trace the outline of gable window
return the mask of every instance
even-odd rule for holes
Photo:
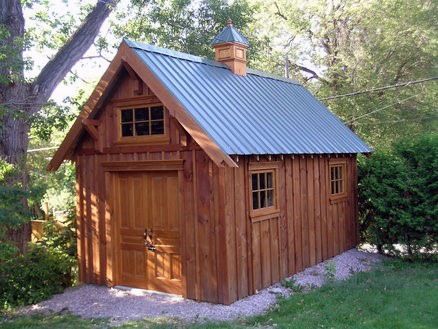
[[[121,137],[149,136],[156,135],[161,135],[165,134],[165,127],[164,106],[152,106],[150,107],[126,108],[120,110],[120,133]]]
[[[346,195],[346,166],[345,162],[336,162],[330,164],[329,169],[329,181],[330,195],[334,197],[338,197]]]
[[[256,210],[273,207],[275,206],[275,182],[274,171],[263,171],[251,173],[251,190],[252,210]]]

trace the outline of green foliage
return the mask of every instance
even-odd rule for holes
[[[281,283],[284,287],[289,289],[296,293],[298,292],[302,292],[303,290],[304,289],[302,285],[297,284],[293,279],[283,279]]]
[[[44,233],[41,241],[38,242],[39,245],[58,251],[70,257],[71,257],[73,261],[76,257],[76,238],[74,221],[75,220],[71,217],[67,219],[63,225],[61,225],[54,220],[49,220],[44,223],[43,230]]]
[[[17,256],[6,260],[0,263],[0,304],[2,309],[6,309],[18,305],[25,305],[35,303],[45,299],[71,285],[72,279],[72,275],[71,271],[73,263],[72,258],[56,248],[52,248],[44,246],[32,245],[30,249],[26,254]]]
[[[324,272],[324,276],[326,280],[326,282],[334,282],[336,275],[336,264],[335,262],[330,260],[325,265]]]
[[[389,147],[393,141],[405,136],[412,136],[436,129],[438,118],[436,108],[438,92],[436,80],[401,88],[394,88],[379,92],[367,93],[328,100],[324,98],[408,81],[437,76],[438,72],[435,64],[438,53],[438,31],[436,27],[438,2],[417,0],[363,0],[341,1],[311,0],[307,1],[291,0],[279,0],[274,2],[253,0],[260,3],[261,10],[255,23],[260,33],[267,35],[273,50],[266,54],[262,67],[281,75],[284,69],[284,60],[286,53],[291,62],[289,74],[306,85],[351,127],[375,147]]]
[[[247,0],[239,0],[231,2],[224,0],[203,0],[199,2],[188,0],[154,0],[150,1],[133,1],[128,10],[118,11],[116,19],[111,21],[112,29],[118,39],[125,37],[158,45],[204,57],[214,58],[214,52],[210,42],[226,25],[228,19],[232,19],[233,23],[237,28],[241,29],[251,42],[250,59],[256,56],[258,52],[267,41],[259,38],[256,32],[249,27],[254,18],[257,7],[249,4]],[[106,47],[106,42],[102,41],[102,46]]]
[[[426,251],[430,251],[437,247],[438,239],[438,151],[438,135],[430,134],[419,138],[399,141],[391,151],[378,151],[368,159],[361,159],[359,169],[359,206],[362,236],[363,240],[377,245],[380,251],[388,250],[392,253],[396,252],[394,244],[406,245],[409,256],[419,254],[422,248]]]
[[[21,225],[30,219],[30,214],[25,204],[25,200],[29,195],[29,193],[23,189],[20,183],[15,181],[14,179],[16,172],[16,168],[13,166],[0,159],[0,239],[8,229],[15,228]]]

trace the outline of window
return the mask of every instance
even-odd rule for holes
[[[274,207],[275,203],[275,192],[274,171],[266,171],[264,172],[260,172],[252,173],[251,176],[252,209],[255,210],[265,208]]]
[[[163,106],[154,106],[152,107],[146,107],[121,109],[120,112],[121,137],[148,136],[155,135],[163,135],[165,132],[165,128],[164,110]]]
[[[330,178],[330,194],[333,196],[341,196],[345,195],[346,191],[345,176],[345,172],[346,164],[344,163],[332,163],[334,164],[330,164],[329,172]]]

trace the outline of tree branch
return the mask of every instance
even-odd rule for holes
[[[288,19],[281,11],[277,2],[274,2],[275,5],[277,9],[277,12],[274,14],[276,15],[287,21]]]
[[[43,103],[47,101],[53,91],[59,83],[63,80],[66,75],[89,48],[93,43],[99,32],[101,26],[112,10],[118,2],[118,0],[98,0],[97,4],[87,16],[84,21],[61,49],[57,53],[45,66],[40,73],[33,84],[33,92],[37,97],[36,103]],[[33,110],[38,112],[38,107]]]
[[[308,68],[304,66],[294,63],[289,62],[291,66],[292,67],[301,71],[311,74],[311,77],[306,80],[315,79],[316,79],[324,83],[329,84],[331,83],[327,80],[318,75],[315,71]]]

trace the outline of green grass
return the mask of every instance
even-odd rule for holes
[[[307,293],[298,293],[290,298],[281,300],[277,308],[264,315],[236,322],[226,323],[207,323],[194,326],[177,323],[158,321],[140,321],[128,323],[121,327],[125,329],[138,328],[179,328],[183,327],[203,329],[212,328],[295,328],[300,329],[331,328],[348,328],[369,329],[373,328],[414,329],[438,328],[438,263],[417,262],[411,263],[394,260],[390,260],[372,272],[357,274],[347,281],[334,283]],[[0,322],[0,327],[9,329],[24,328],[107,328],[110,324],[103,320],[87,320],[68,315],[17,317]]]

